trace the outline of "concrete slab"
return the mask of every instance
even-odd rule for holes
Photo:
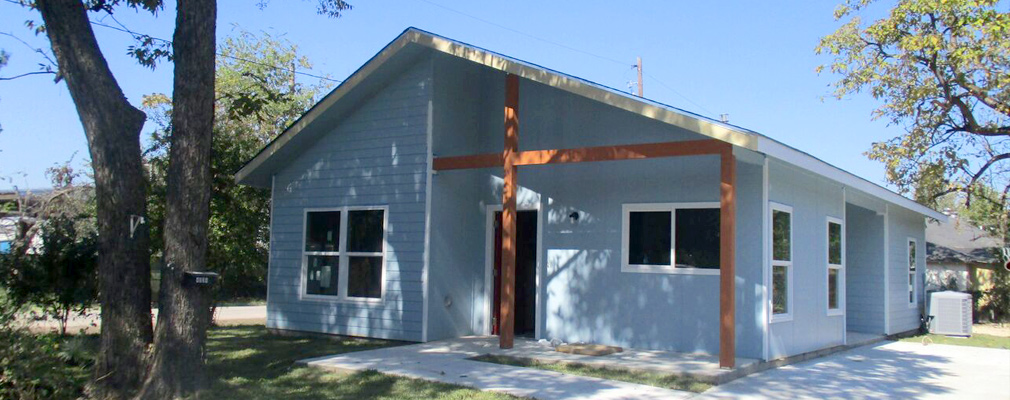
[[[1010,399],[1010,350],[940,345],[888,341],[762,372],[714,388],[700,395],[697,399],[759,399],[798,398],[821,399],[845,398],[986,399]]]
[[[558,372],[473,361],[467,359],[484,354],[522,356],[530,351],[555,353],[547,347],[530,340],[517,339],[515,348],[508,350],[497,349],[496,338],[463,338],[457,339],[337,355],[299,361],[309,366],[339,370],[374,370],[389,374],[469,386],[475,388],[546,400],[563,399],[685,399],[697,394],[637,384],[564,374]],[[557,353],[569,357],[591,357]],[[614,355],[593,358],[610,357]]]

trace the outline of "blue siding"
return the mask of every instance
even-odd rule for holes
[[[923,302],[923,288],[925,265],[925,220],[921,215],[896,207],[891,206],[888,211],[889,277],[889,303],[890,333],[899,333],[919,328],[919,319]],[[917,298],[915,303],[910,305],[908,299],[908,259],[907,244],[909,238],[914,238],[917,242],[917,267],[915,281]]]
[[[542,256],[539,261],[540,337],[611,344],[630,347],[718,353],[719,277],[715,276],[621,273],[621,234],[622,203],[719,201],[719,164],[717,155],[661,159],[526,167],[520,170],[519,208],[541,208]],[[429,339],[484,332],[488,321],[490,288],[486,287],[486,206],[500,204],[502,171],[493,169],[440,172],[433,180],[429,323]],[[523,79],[520,85],[520,147],[524,149],[578,147],[612,144],[701,139],[695,134]],[[504,74],[452,59],[435,56],[434,154],[459,155],[501,151]],[[760,296],[761,282],[761,225],[761,166],[739,162],[737,318],[738,355],[761,357]],[[581,213],[575,224],[567,216],[575,210]]]
[[[427,116],[431,94],[431,78],[430,61],[421,60],[335,125],[332,130],[276,173],[274,178],[271,256],[267,327],[418,341],[422,340],[422,284],[427,166]],[[344,303],[333,301],[302,300],[299,296],[305,208],[389,205],[384,300],[380,303]]]
[[[843,344],[844,316],[827,316],[827,217],[843,218],[844,209],[842,187],[825,179],[777,161],[772,161],[769,166],[769,200],[793,207],[793,241],[793,269],[792,292],[793,320],[770,323],[769,357],[773,359],[802,353],[836,345]]]
[[[884,333],[884,238],[883,234],[884,218],[876,212],[865,208],[849,204],[846,208],[846,312],[847,331],[880,334]]]

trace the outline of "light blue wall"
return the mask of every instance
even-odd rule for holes
[[[792,225],[793,273],[792,285],[793,309],[791,321],[774,322],[770,324],[769,354],[772,359],[807,352],[843,343],[844,316],[827,316],[827,217],[844,218],[843,187],[825,179],[778,161],[771,161],[769,165],[769,200],[793,207]]]
[[[846,312],[847,330],[856,332],[884,334],[884,217],[875,211],[847,203],[846,210],[846,255],[845,264],[846,286]]]
[[[889,267],[888,271],[890,334],[899,333],[919,328],[923,294],[923,285],[925,265],[925,219],[920,215],[898,207],[891,206],[888,210],[888,237],[889,251],[888,255]],[[910,305],[908,301],[908,257],[907,244],[910,237],[917,241],[917,267],[915,280],[917,301]]]
[[[541,208],[540,308],[539,315],[540,336],[568,341],[588,341],[632,347],[718,353],[719,276],[625,273],[620,270],[622,203],[719,201],[719,164],[717,155],[662,159],[525,167],[520,168],[520,208]],[[502,174],[498,169],[440,172],[432,181],[432,226],[429,319],[429,339],[484,332],[488,322],[486,275],[486,206],[500,203]],[[698,135],[522,79],[520,86],[520,149],[580,147],[598,145],[700,139]],[[433,149],[436,155],[460,155],[501,151],[504,74],[446,58],[435,57],[435,99],[435,131]],[[740,162],[738,166],[737,332],[739,357],[760,357],[762,340],[760,320],[761,266],[761,166]],[[567,217],[574,210],[581,214],[577,223]],[[471,119],[473,107],[479,108],[477,122]]]
[[[358,109],[342,120],[307,150],[274,175],[272,231],[268,288],[267,327],[311,331],[417,341],[422,340],[422,277],[424,242],[428,107],[431,96],[431,63],[423,60],[404,72],[384,89],[361,103]],[[388,205],[385,299],[379,304],[342,303],[331,301],[301,300],[299,296],[305,209],[354,205]]]

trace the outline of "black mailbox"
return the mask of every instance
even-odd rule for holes
[[[184,273],[183,284],[186,286],[210,286],[214,284],[220,275],[214,272],[204,272],[188,271]]]

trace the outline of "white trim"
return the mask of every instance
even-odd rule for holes
[[[503,210],[503,206],[499,204],[486,204],[485,209],[485,282],[484,304],[485,320],[483,330],[483,335],[491,335],[492,330],[494,283],[493,277],[494,261],[494,214]],[[541,311],[543,290],[540,277],[546,271],[542,264],[542,250],[543,222],[542,201],[538,199],[534,206],[517,206],[516,211],[536,211],[537,231],[535,274],[536,293],[535,306],[535,327],[534,337],[538,339],[542,338],[543,333],[542,319],[543,315]]]
[[[840,218],[828,216],[825,223],[826,231],[826,245],[825,260],[826,264],[825,289],[825,294],[830,294],[830,274],[831,270],[837,270],[836,282],[839,287],[836,289],[838,308],[834,309],[830,309],[830,298],[825,297],[826,303],[825,305],[826,315],[832,317],[845,315],[844,271],[845,269],[845,227],[844,220]],[[840,240],[841,252],[840,264],[830,264],[830,225],[834,223],[840,225],[840,232],[841,236]]]
[[[765,136],[757,136],[757,151],[840,183],[847,187],[851,187],[873,196],[923,215],[945,222],[947,221],[947,216],[937,211],[925,206],[887,189],[823,161],[808,154],[788,146]]]
[[[842,236],[843,250],[842,255],[843,269],[840,279],[842,298],[841,296],[843,315],[845,316],[842,320],[842,341],[843,345],[848,345],[847,336],[847,269],[843,267],[847,265],[847,188],[842,186],[842,218],[843,222],[842,231]]]
[[[884,261],[883,265],[884,273],[884,330],[885,335],[891,335],[890,322],[891,318],[890,299],[889,277],[890,273],[890,261],[889,257],[890,253],[889,244],[890,219],[889,204],[885,203],[884,218]]]
[[[677,203],[636,203],[622,204],[622,226],[621,271],[629,273],[651,273],[714,276],[720,276],[720,269],[712,269],[689,267],[677,267],[676,256],[676,211],[682,209],[719,209],[721,205],[717,202],[679,202]],[[670,255],[671,265],[637,265],[629,263],[629,244],[630,212],[654,212],[671,212],[671,244]]]
[[[429,291],[428,278],[430,266],[431,222],[432,197],[434,172],[433,167],[433,94],[431,94],[428,101],[426,137],[427,150],[426,163],[427,167],[425,201],[425,219],[422,273],[422,325],[421,342],[427,342],[428,332],[429,311],[428,309]]]
[[[276,175],[271,175],[270,200],[270,210],[268,230],[268,269],[266,279],[266,317],[265,326],[269,328],[273,327],[270,321],[270,287],[271,285],[270,278],[273,268],[274,240],[274,232],[273,228],[274,224],[275,204],[276,200],[275,195],[275,187]],[[304,250],[304,243],[302,246]]]
[[[762,329],[763,335],[762,352],[764,361],[769,359],[771,309],[769,299],[770,278],[771,270],[770,249],[771,239],[770,235],[769,182],[769,167],[768,158],[764,156],[762,168],[762,226],[761,235],[763,239],[762,250],[762,288],[761,293],[762,309]]]
[[[377,206],[347,206],[339,207],[303,208],[303,223],[301,233],[302,238],[301,251],[300,285],[298,293],[300,301],[328,302],[370,304],[382,304],[386,298],[387,282],[387,270],[389,245],[387,240],[389,211],[387,205]],[[383,250],[379,252],[347,252],[347,226],[349,218],[349,211],[383,210],[382,233]],[[380,297],[376,298],[362,297],[352,297],[347,294],[348,287],[349,259],[354,256],[381,257],[380,276]],[[305,239],[309,212],[333,212],[341,212],[339,234],[338,251],[305,251]],[[309,256],[338,256],[338,284],[336,296],[307,294],[307,261]]]
[[[920,268],[918,264],[919,254],[921,251],[916,238],[911,237],[907,237],[906,248],[906,258],[905,277],[907,278],[911,275],[911,281],[908,285],[910,289],[904,293],[907,294],[911,293],[912,300],[907,302],[908,308],[917,308],[919,304],[918,291],[918,276]],[[909,244],[914,245],[916,254],[913,259]],[[912,265],[908,262],[910,261],[914,263],[915,269],[911,269]]]
[[[769,229],[767,233],[769,236],[769,246],[768,251],[772,275],[770,278],[772,285],[774,281],[773,274],[775,266],[787,267],[787,301],[786,305],[787,309],[787,313],[775,314],[772,306],[774,289],[769,299],[768,308],[773,311],[769,323],[774,323],[792,321],[794,313],[794,288],[795,284],[793,267],[794,251],[794,213],[792,207],[784,204],[773,202],[769,202]],[[784,212],[788,213],[790,217],[789,236],[789,247],[790,255],[788,261],[774,259],[774,252],[772,248],[774,245],[774,225],[772,215],[775,211]]]

